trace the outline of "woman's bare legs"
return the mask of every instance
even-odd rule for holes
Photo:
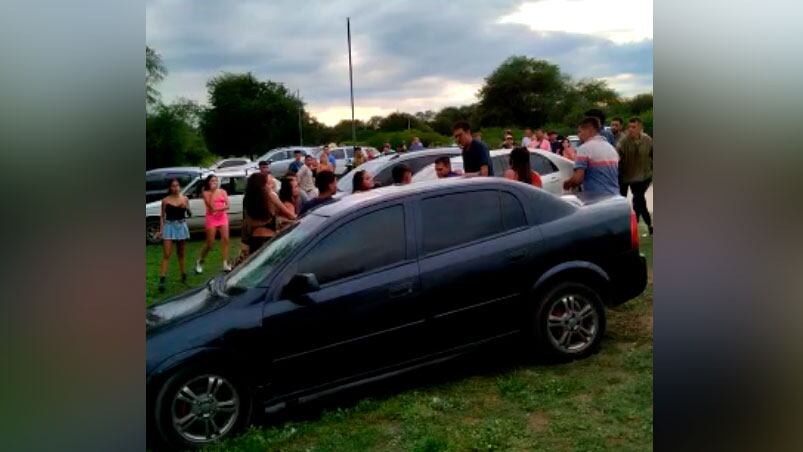
[[[172,252],[172,240],[167,240],[163,240],[163,257],[161,263],[160,277],[163,278],[165,277],[168,269],[169,262]]]
[[[223,262],[224,270],[230,270],[230,267],[228,263],[229,255],[229,225],[225,225],[220,227],[220,232],[222,244],[222,248]]]
[[[202,270],[201,264],[202,266],[204,259],[213,246],[217,228],[205,228],[206,237],[206,241],[204,246],[202,250],[196,263],[196,272],[201,274]]]
[[[179,266],[182,282],[186,282],[185,258],[186,240],[181,240],[176,243]]]

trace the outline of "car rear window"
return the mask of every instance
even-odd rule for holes
[[[426,254],[486,237],[501,232],[503,227],[501,216],[500,200],[498,191],[484,190],[433,197],[424,199],[421,204],[423,228],[423,250]]]

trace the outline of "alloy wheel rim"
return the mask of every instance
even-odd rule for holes
[[[204,443],[213,441],[227,434],[233,427],[237,421],[240,409],[240,401],[234,386],[226,379],[217,375],[204,375],[191,379],[175,393],[171,408],[171,416],[174,429],[185,440],[192,443]]]
[[[547,334],[551,344],[563,353],[575,354],[581,352],[590,346],[596,338],[599,330],[599,317],[593,305],[587,298],[574,294],[562,296],[554,301],[549,308],[547,319]]]

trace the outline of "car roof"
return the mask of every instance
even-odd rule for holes
[[[457,156],[463,152],[460,148],[450,147],[442,147],[440,148],[435,148],[412,152],[396,153],[388,155],[384,155],[376,158],[372,161],[381,162],[389,161],[400,162],[413,158],[419,158],[423,156],[434,155],[438,155],[446,153],[452,153]]]
[[[188,166],[184,167],[173,167],[157,168],[149,170],[145,172],[146,175],[151,174],[155,174],[173,172],[202,172],[206,170],[205,168],[201,167],[195,167]]]
[[[518,182],[496,177],[452,177],[435,180],[418,182],[405,185],[396,185],[378,188],[365,192],[353,194],[339,198],[336,202],[325,204],[315,209],[313,213],[320,216],[330,217],[339,214],[345,214],[354,209],[362,208],[377,203],[416,194],[438,191],[450,187],[499,187],[503,185],[508,185],[519,188],[525,185]]]

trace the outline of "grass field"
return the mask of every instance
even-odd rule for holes
[[[217,451],[350,451],[379,450],[383,451],[562,450],[594,451],[599,450],[634,451],[651,450],[653,433],[652,386],[653,353],[652,336],[652,238],[641,238],[641,250],[648,257],[649,285],[642,296],[616,308],[608,310],[608,327],[600,352],[582,361],[560,364],[526,360],[512,350],[496,350],[476,354],[455,362],[326,398],[267,418],[243,435],[207,449]],[[148,274],[147,295],[148,303],[157,298],[156,285],[161,249],[157,246],[147,246]],[[220,268],[219,246],[207,259],[208,272],[202,277],[190,274],[190,284],[199,285],[211,276],[211,270]],[[181,291],[177,266],[173,261],[167,292],[159,298]],[[188,262],[193,262],[202,242],[189,243]],[[239,242],[232,239],[232,256],[238,252]]]

